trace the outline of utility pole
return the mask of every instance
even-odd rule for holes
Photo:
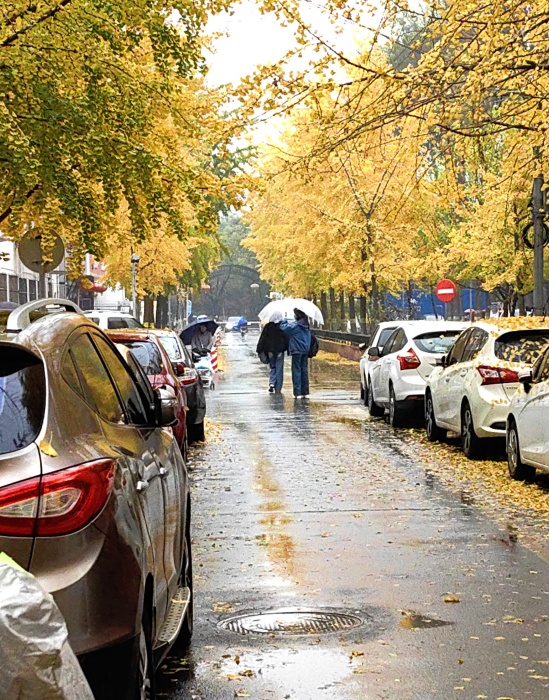
[[[140,261],[140,257],[136,254],[132,254],[131,258],[132,270],[132,313],[135,318],[138,318],[136,306],[136,289],[137,265]]]
[[[544,207],[544,194],[542,190],[544,181],[542,174],[534,178],[532,196],[532,202],[534,237],[533,246],[534,266],[533,314],[539,316],[544,315],[545,311],[544,286],[544,218],[545,214]]]

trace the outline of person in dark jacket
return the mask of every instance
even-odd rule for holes
[[[311,333],[309,326],[307,315],[299,309],[295,308],[294,311],[295,323],[284,322],[280,324],[281,329],[289,336],[289,346],[288,351],[292,358],[292,372],[293,392],[295,398],[308,398],[309,392],[308,355],[311,343]]]
[[[288,347],[288,339],[284,332],[280,329],[280,324],[283,319],[282,313],[275,312],[264,328],[259,339],[256,350],[258,354],[264,353],[268,356],[270,369],[269,384],[269,393],[280,393],[283,385],[284,355]]]

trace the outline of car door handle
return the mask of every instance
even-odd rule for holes
[[[136,489],[138,492],[142,492],[146,490],[149,486],[149,482],[148,481],[144,479],[139,479],[136,485]]]
[[[165,478],[169,475],[169,469],[163,466],[160,466],[159,471],[159,473],[160,477]]]

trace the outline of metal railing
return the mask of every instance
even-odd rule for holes
[[[357,346],[362,343],[369,345],[370,339],[370,335],[364,334],[356,334],[337,331],[332,331],[320,329],[312,329],[316,336],[320,339],[334,341]]]

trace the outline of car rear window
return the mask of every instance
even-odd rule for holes
[[[162,357],[160,352],[156,345],[151,341],[122,341],[122,343],[130,349],[139,363],[143,368],[145,372],[148,376],[161,374],[163,371]]]
[[[451,349],[462,330],[449,330],[447,331],[439,331],[424,333],[414,338],[414,342],[421,351],[434,354],[439,353],[445,354]]]
[[[38,358],[22,349],[3,347],[0,351],[0,455],[20,450],[32,443],[39,434],[44,418],[46,395],[46,384],[43,364]]]
[[[503,334],[495,341],[495,354],[497,358],[507,361],[514,362],[524,362],[530,364],[534,364],[543,349],[549,342],[549,330],[522,330]]]
[[[163,336],[159,338],[162,345],[169,357],[172,362],[182,361],[183,359],[177,340],[173,337],[167,336]]]

